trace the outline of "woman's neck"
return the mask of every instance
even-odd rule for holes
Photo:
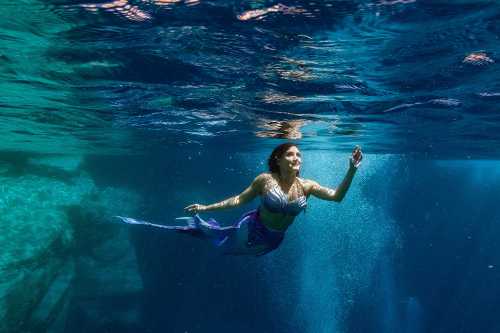
[[[297,172],[293,171],[288,173],[284,172],[278,174],[280,181],[283,185],[290,186],[295,182],[296,177],[296,173]]]

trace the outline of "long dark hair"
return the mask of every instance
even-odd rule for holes
[[[270,155],[268,159],[268,164],[269,170],[271,173],[275,173],[280,174],[280,169],[278,163],[278,161],[290,147],[298,147],[296,144],[289,142],[278,145],[277,148],[276,146]],[[297,172],[297,177],[299,176],[299,172]]]

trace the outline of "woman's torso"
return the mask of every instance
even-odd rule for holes
[[[291,225],[298,214],[305,209],[307,196],[304,189],[303,182],[300,178],[296,177],[293,183],[287,188],[283,188],[278,181],[278,176],[275,174],[266,174],[265,180],[261,192],[261,204],[259,207],[260,219],[265,226],[273,230],[284,231]]]

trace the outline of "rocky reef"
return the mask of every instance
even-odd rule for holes
[[[138,198],[131,191],[108,187],[103,188],[96,185],[91,176],[80,168],[81,157],[38,157],[15,154],[2,154],[0,158],[0,242],[2,250],[0,254],[0,332],[35,332],[98,331],[110,326],[134,327],[139,321],[139,303],[135,301],[143,286],[138,272],[134,249],[131,245],[127,229],[113,221],[113,215],[134,213],[138,208]],[[81,324],[78,328],[68,327],[71,318],[79,318]],[[120,306],[106,306],[110,304],[120,304]]]

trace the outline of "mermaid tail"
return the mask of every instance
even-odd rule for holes
[[[119,219],[123,222],[128,224],[143,225],[159,228],[175,230],[187,230],[193,228],[195,228],[195,226],[189,223],[185,226],[170,226],[158,224],[156,224],[145,221],[134,219],[129,217],[115,216],[115,217]],[[182,219],[184,218],[180,218],[178,219]]]
[[[205,221],[197,214],[191,217],[180,217],[175,219],[185,221],[185,225],[176,225],[172,226],[157,224],[135,219],[128,217],[114,216],[126,224],[141,225],[175,231],[199,238],[210,240],[214,244],[221,249],[224,254],[232,254],[237,255],[244,254],[263,255],[277,248],[280,244],[284,236],[284,232],[271,230],[264,226],[260,221],[258,210],[253,210],[243,215],[237,222],[230,226],[224,227],[220,226],[218,222],[211,218]]]
[[[194,217],[180,217],[175,220],[185,220],[187,225],[177,225],[171,226],[151,223],[146,221],[139,220],[128,217],[114,216],[126,224],[141,225],[170,230],[174,230],[181,233],[185,233],[200,238],[208,238],[212,240],[216,246],[222,245],[227,239],[231,231],[232,227],[221,227],[218,222],[211,218],[206,221],[201,218],[197,213]]]

